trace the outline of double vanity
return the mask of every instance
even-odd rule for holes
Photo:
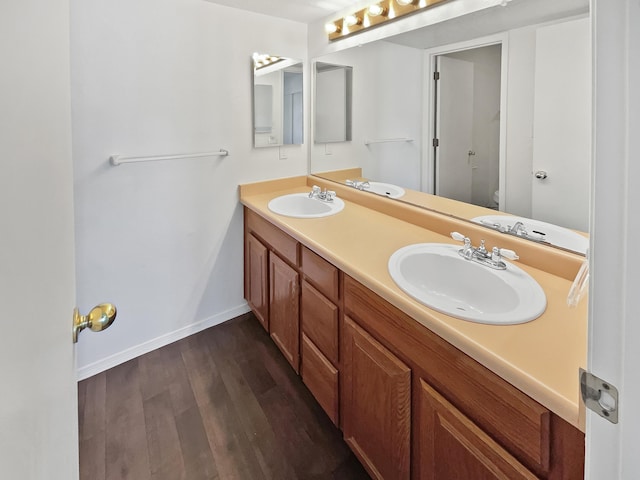
[[[586,364],[587,302],[569,309],[565,297],[584,258],[563,250],[553,249],[439,212],[416,207],[316,177],[306,176],[240,186],[240,197],[245,209],[245,298],[267,332],[323,408],[372,477],[387,479],[522,478],[573,479],[583,478],[584,450],[584,414],[579,398],[578,370]]]

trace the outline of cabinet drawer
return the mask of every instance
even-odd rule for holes
[[[302,270],[304,274],[313,285],[328,298],[334,302],[338,301],[339,294],[338,283],[338,269],[318,255],[307,248],[303,246],[301,249],[301,258]]]
[[[303,281],[301,292],[301,320],[302,330],[314,343],[325,356],[336,366],[339,358],[338,351],[338,307],[330,301],[306,281]]]
[[[245,207],[245,223],[247,230],[263,241],[282,257],[295,266],[299,266],[299,255],[298,242],[293,238],[252,211]]]
[[[302,359],[301,374],[303,381],[335,425],[338,425],[339,413],[338,380],[338,371],[322,354],[309,338],[303,332],[302,339]]]
[[[551,412],[476,361],[453,346],[345,274],[344,279],[344,301],[345,313],[355,318],[377,339],[390,339],[385,345],[415,369],[444,397],[512,453],[521,462],[541,476],[546,476],[550,468],[551,432]]]

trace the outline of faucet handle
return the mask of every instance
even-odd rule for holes
[[[315,197],[319,195],[321,191],[320,187],[316,185],[313,185],[312,188],[311,192],[309,194],[309,198],[311,198]]]
[[[450,235],[452,239],[463,242],[468,238],[462,234],[458,232],[451,232]]]
[[[501,248],[500,250],[499,248],[499,252],[501,256],[511,260],[518,260],[519,258],[515,251]]]

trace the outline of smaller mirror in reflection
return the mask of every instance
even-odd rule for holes
[[[328,143],[352,141],[352,67],[347,66],[315,62],[315,72],[314,139],[314,143]]]
[[[262,147],[277,146],[289,144],[300,144],[304,143],[303,126],[304,115],[303,108],[303,66],[300,60],[266,54],[253,53],[253,93],[254,147]]]

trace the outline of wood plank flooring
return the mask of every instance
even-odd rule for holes
[[[79,383],[80,480],[107,480],[310,479],[356,480],[369,478],[342,439],[341,432],[333,425],[252,314],[247,314],[174,343],[113,368]]]

